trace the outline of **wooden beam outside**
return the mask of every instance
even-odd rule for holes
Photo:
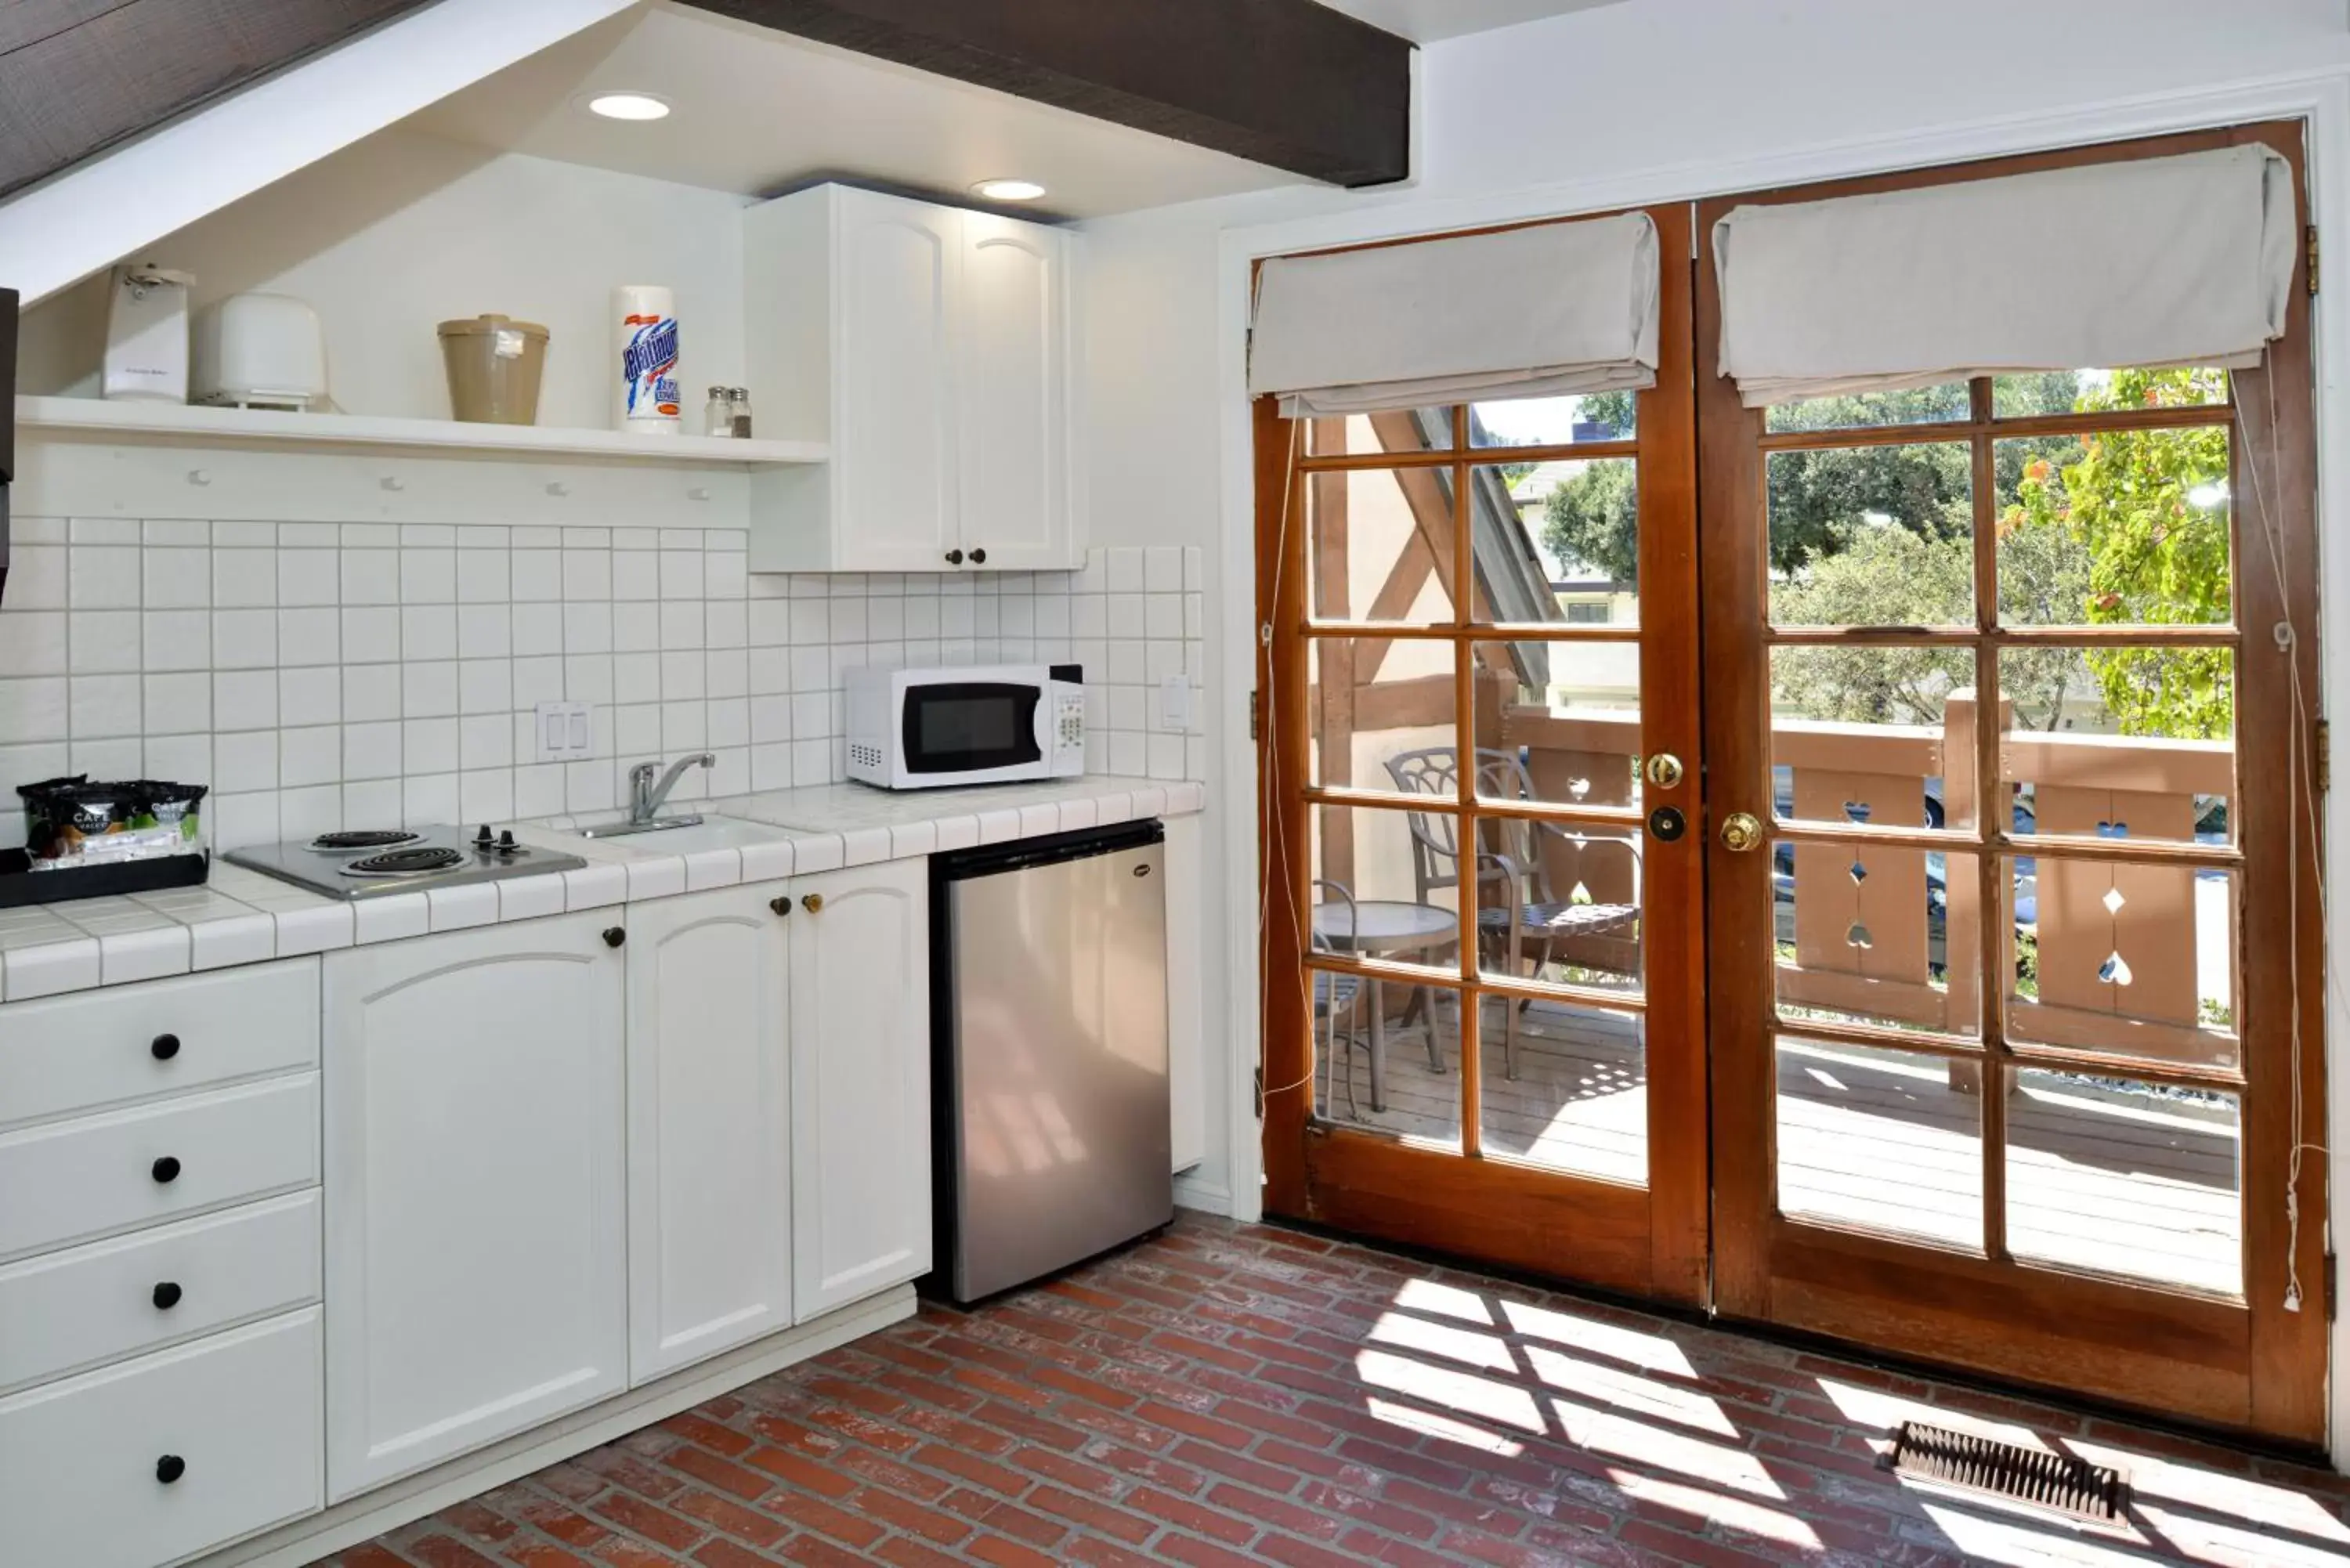
[[[701,8],[1206,148],[1338,185],[1356,187],[1399,182],[1409,175],[1411,44],[1310,0],[689,0]]]
[[[421,5],[426,0],[18,0],[0,8],[0,197],[15,192]]]

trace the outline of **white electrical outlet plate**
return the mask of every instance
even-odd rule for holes
[[[594,753],[592,705],[583,702],[543,702],[536,705],[535,711],[535,731],[536,741],[536,759],[541,762],[571,761],[590,758]]]
[[[1162,680],[1160,690],[1160,717],[1162,731],[1188,733],[1192,724],[1192,688],[1187,675],[1172,673]]]

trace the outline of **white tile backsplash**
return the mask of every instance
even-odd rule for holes
[[[1172,779],[1204,777],[1203,742],[1159,728],[1157,681],[1173,672],[1200,680],[1205,665],[1196,548],[1094,550],[1083,570],[1065,573],[751,576],[740,531],[254,523],[22,518],[0,626],[0,846],[22,842],[14,786],[70,769],[173,777],[213,785],[206,818],[222,846],[388,821],[473,820],[610,809],[629,765],[650,756],[711,748],[720,764],[681,784],[686,798],[827,783],[843,777],[841,672],[867,664],[1083,663],[1088,681],[1088,769]],[[594,705],[594,760],[542,765],[532,744],[532,709],[552,700]]]

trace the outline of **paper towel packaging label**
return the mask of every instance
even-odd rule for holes
[[[631,314],[622,319],[627,337],[622,358],[622,372],[626,386],[626,417],[632,421],[649,419],[675,421],[681,416],[680,384],[676,374],[679,362],[679,327],[675,317]]]

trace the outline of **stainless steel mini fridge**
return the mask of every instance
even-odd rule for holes
[[[936,1272],[922,1282],[927,1293],[969,1303],[1057,1271],[1163,1226],[1172,1220],[1162,825],[1155,820],[941,854],[931,861]]]

